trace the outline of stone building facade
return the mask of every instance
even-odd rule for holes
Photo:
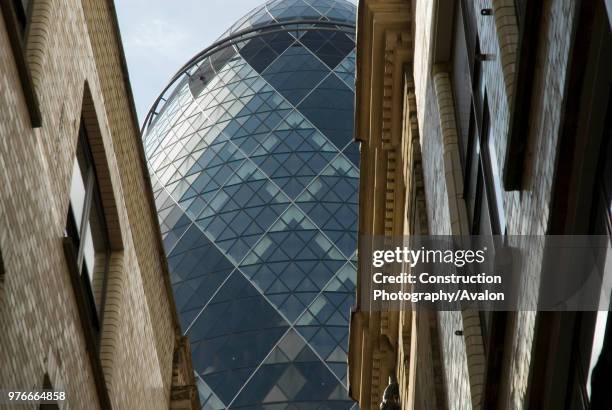
[[[188,342],[181,336],[135,112],[113,2],[109,0],[16,0],[0,2],[0,330],[0,388],[27,392],[47,388],[66,393],[66,400],[44,407],[67,409],[199,409]],[[39,407],[31,402],[23,408]],[[7,405],[3,396],[0,407]]]
[[[356,102],[356,138],[361,141],[360,242],[368,235],[504,235],[601,234],[610,236],[612,118],[610,61],[612,6],[608,1],[416,0],[361,0],[358,11]],[[601,381],[610,379],[612,364],[612,326],[606,312],[451,312],[371,311],[358,296],[351,320],[349,356],[350,393],[363,409],[379,408],[385,388],[397,380],[401,409],[562,409],[610,408],[610,392]],[[541,257],[537,252],[521,249],[525,266],[536,266]],[[521,297],[536,298],[538,290],[526,288]],[[358,292],[367,291],[367,284],[358,279]],[[396,408],[387,397],[387,408]]]

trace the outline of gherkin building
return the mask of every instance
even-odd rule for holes
[[[355,48],[355,6],[346,0],[272,0],[251,11],[221,36],[219,40],[192,58],[177,72],[155,102],[143,125],[143,139],[182,332],[189,337],[200,398],[204,409],[357,409],[347,392],[348,320],[355,297],[359,147],[353,139]]]

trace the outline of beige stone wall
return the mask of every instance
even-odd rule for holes
[[[445,48],[435,49],[435,43],[448,34],[448,27],[438,27],[454,19],[439,14],[450,12],[452,2],[444,0],[361,0],[359,11],[357,69],[357,138],[362,141],[362,156],[360,196],[365,199],[360,205],[360,233],[378,232],[385,234],[403,232],[423,232],[418,227],[433,235],[461,235],[469,232],[465,202],[463,198],[463,172],[460,164],[450,62],[444,60]],[[490,118],[490,138],[493,175],[501,189],[502,229],[510,235],[541,235],[546,232],[555,168],[576,4],[570,0],[542,0],[542,16],[537,35],[538,49],[533,71],[534,83],[522,191],[503,192],[502,176],[515,93],[519,35],[514,0],[469,0],[464,3],[474,10],[481,52],[487,56],[482,63],[482,80],[486,88]],[[426,409],[433,401],[422,394],[435,384],[436,397],[446,396],[436,404],[439,408],[460,409],[479,409],[483,406],[486,365],[482,331],[478,312],[439,312],[426,328],[418,315],[399,315],[398,321],[395,312],[367,313],[367,306],[358,306],[352,322],[349,370],[353,395],[364,409],[377,407],[386,373],[394,370],[379,358],[383,351],[396,358],[395,372],[398,376],[404,408]],[[508,409],[522,409],[526,399],[535,323],[535,312],[520,312],[509,318],[511,343],[506,346],[508,369],[501,378],[501,400]],[[539,251],[533,249],[524,251],[524,276],[522,298],[537,298],[539,268]],[[401,102],[391,98],[398,89],[395,57],[401,48],[390,40],[394,33],[400,33],[408,46],[404,88],[409,82]],[[400,23],[397,15],[409,4],[411,16]],[[401,122],[404,137],[398,141],[394,126]],[[422,198],[411,193],[422,181]],[[407,194],[405,198],[397,198],[401,183]],[[481,9],[492,9],[492,15],[481,15]],[[420,220],[410,227],[410,217]],[[398,171],[389,177],[389,169]]]
[[[543,13],[537,61],[534,71],[536,92],[533,101],[524,191],[503,192],[503,206],[508,234],[544,234],[546,230],[563,102],[562,98],[565,85],[574,10],[574,1],[543,1]],[[439,85],[440,80],[432,63],[432,44],[435,34],[433,23],[436,1],[416,1],[415,53],[414,73],[420,133],[423,150],[423,165],[427,208],[431,234],[443,234],[461,232],[456,227],[457,214],[456,205],[450,206],[449,198],[455,198],[456,191],[448,175],[449,169],[457,169],[457,164],[446,156],[445,146],[448,130],[444,130],[445,116],[441,111],[440,95],[444,101],[448,95]],[[516,18],[508,1],[500,0],[475,0],[467,3],[475,9],[482,53],[491,55],[492,59],[483,63],[483,76],[487,91],[491,120],[491,140],[495,148],[492,158],[499,174],[500,182],[509,130],[517,40]],[[455,330],[466,330],[468,323],[466,317],[452,312],[443,312],[439,314],[449,408],[480,408],[474,389],[477,384],[466,358],[474,348],[467,336],[463,338],[454,335]],[[507,402],[508,408],[522,408],[526,396],[535,318],[534,312],[519,312],[512,345],[507,348],[512,352]],[[484,8],[494,8],[494,16],[482,16],[479,11]],[[537,262],[537,252],[531,252],[532,260],[526,260],[527,268]],[[536,297],[533,288],[524,290],[524,297]]]
[[[410,32],[411,13],[409,0],[366,0],[359,4],[358,40],[357,67],[358,92],[356,105],[357,115],[356,137],[361,141],[361,156],[359,229],[362,234],[400,235],[404,232],[406,187],[403,152],[407,149],[402,143],[402,115],[404,88],[404,69],[411,61],[412,38]],[[410,331],[402,341],[398,334],[400,316],[395,312],[368,312],[368,306],[357,306],[351,320],[351,345],[349,353],[349,366],[350,392],[364,410],[378,408],[391,374],[405,369],[398,370],[398,343],[405,344],[405,354],[411,351]],[[400,374],[401,381],[409,379],[409,374],[405,372]],[[369,286],[358,282],[357,286]],[[369,54],[363,50],[373,50]]]
[[[423,172],[426,209],[430,235],[460,234],[461,226],[465,226],[465,204],[458,198],[455,185],[463,183],[454,179],[453,174],[462,171],[456,169],[457,163],[450,152],[456,152],[456,134],[449,136],[449,130],[452,131],[453,113],[448,106],[453,104],[448,100],[449,92],[447,84],[443,84],[439,74],[438,79],[438,89],[447,98],[438,102],[433,63],[434,16],[436,1],[416,1],[416,15],[414,67],[415,91],[419,129],[421,139]],[[460,312],[440,312],[438,316],[443,372],[449,409],[472,409],[472,403],[465,338],[455,336],[455,330],[463,330],[463,319]],[[462,218],[459,217],[459,206],[463,206]],[[446,75],[445,83],[449,81]],[[444,126],[446,133],[442,134]],[[445,112],[440,112],[441,107]]]
[[[0,245],[6,271],[0,306],[0,387],[23,389],[41,388],[44,374],[48,371],[56,389],[67,391],[68,400],[64,409],[99,409],[96,390],[62,245],[68,207],[68,193],[86,83],[90,90],[91,104],[99,127],[100,147],[108,167],[108,176],[102,182],[103,197],[114,198],[117,219],[114,223],[116,239],[124,249],[114,253],[111,268],[103,334],[102,362],[113,409],[168,409],[170,400],[173,357],[178,330],[161,245],[129,89],[126,85],[111,2],[87,0],[38,0],[33,2],[35,11],[46,26],[37,31],[36,50],[27,54],[34,63],[35,85],[43,121],[42,128],[32,129],[3,18],[0,22]]]
[[[534,87],[536,91],[532,103],[532,113],[528,139],[529,146],[525,163],[524,190],[505,195],[505,208],[508,221],[508,230],[510,234],[546,234],[556,161],[556,155],[562,122],[564,101],[563,97],[567,79],[571,40],[575,15],[576,2],[569,0],[545,0],[543,6],[537,62],[534,72]],[[513,339],[510,374],[514,375],[509,382],[510,391],[508,399],[508,408],[521,408],[526,398],[535,322],[535,312],[519,312],[517,318],[518,325]],[[539,272],[538,266],[540,262],[537,252],[525,251],[529,257],[525,262],[530,271]],[[523,298],[537,298],[537,287],[524,285]],[[492,84],[494,79],[487,73],[487,81]],[[497,159],[502,162],[503,158],[501,151]],[[496,126],[496,130],[503,128],[501,124]],[[501,117],[500,123],[508,119]],[[530,284],[540,284],[536,280]]]

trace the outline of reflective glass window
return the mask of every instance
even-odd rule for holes
[[[74,263],[80,275],[84,294],[91,311],[92,324],[97,332],[100,328],[100,319],[103,308],[102,304],[104,299],[103,294],[108,265],[108,260],[110,253],[107,236],[107,232],[94,164],[85,127],[81,124],[70,190],[70,201],[66,229],[66,235],[70,238],[76,259]]]

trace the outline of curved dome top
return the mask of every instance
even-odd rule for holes
[[[219,39],[226,37],[240,31],[252,28],[262,27],[271,24],[299,20],[313,20],[344,23],[354,23],[356,18],[356,6],[352,3],[346,0],[270,0],[264,4],[255,8],[228,29]]]
[[[332,35],[333,39],[327,35],[320,36],[313,34],[310,45],[311,51],[324,55],[330,55],[334,63],[339,63],[334,58],[336,54],[344,56],[354,47],[355,37],[356,6],[348,0],[270,0],[251,11],[233,25],[210,46],[197,54],[182,67],[173,77],[157,98],[144,121],[142,128],[143,135],[147,129],[165,109],[166,102],[187,83],[195,97],[199,94],[221,67],[238,53],[242,55],[257,68],[262,55],[266,53],[273,57],[277,56],[290,45],[291,39],[306,42],[308,36],[302,37],[307,31],[331,32],[340,31],[344,34]],[[329,48],[329,40],[335,44]],[[262,41],[268,43],[264,48]],[[252,62],[251,58],[259,60]]]

